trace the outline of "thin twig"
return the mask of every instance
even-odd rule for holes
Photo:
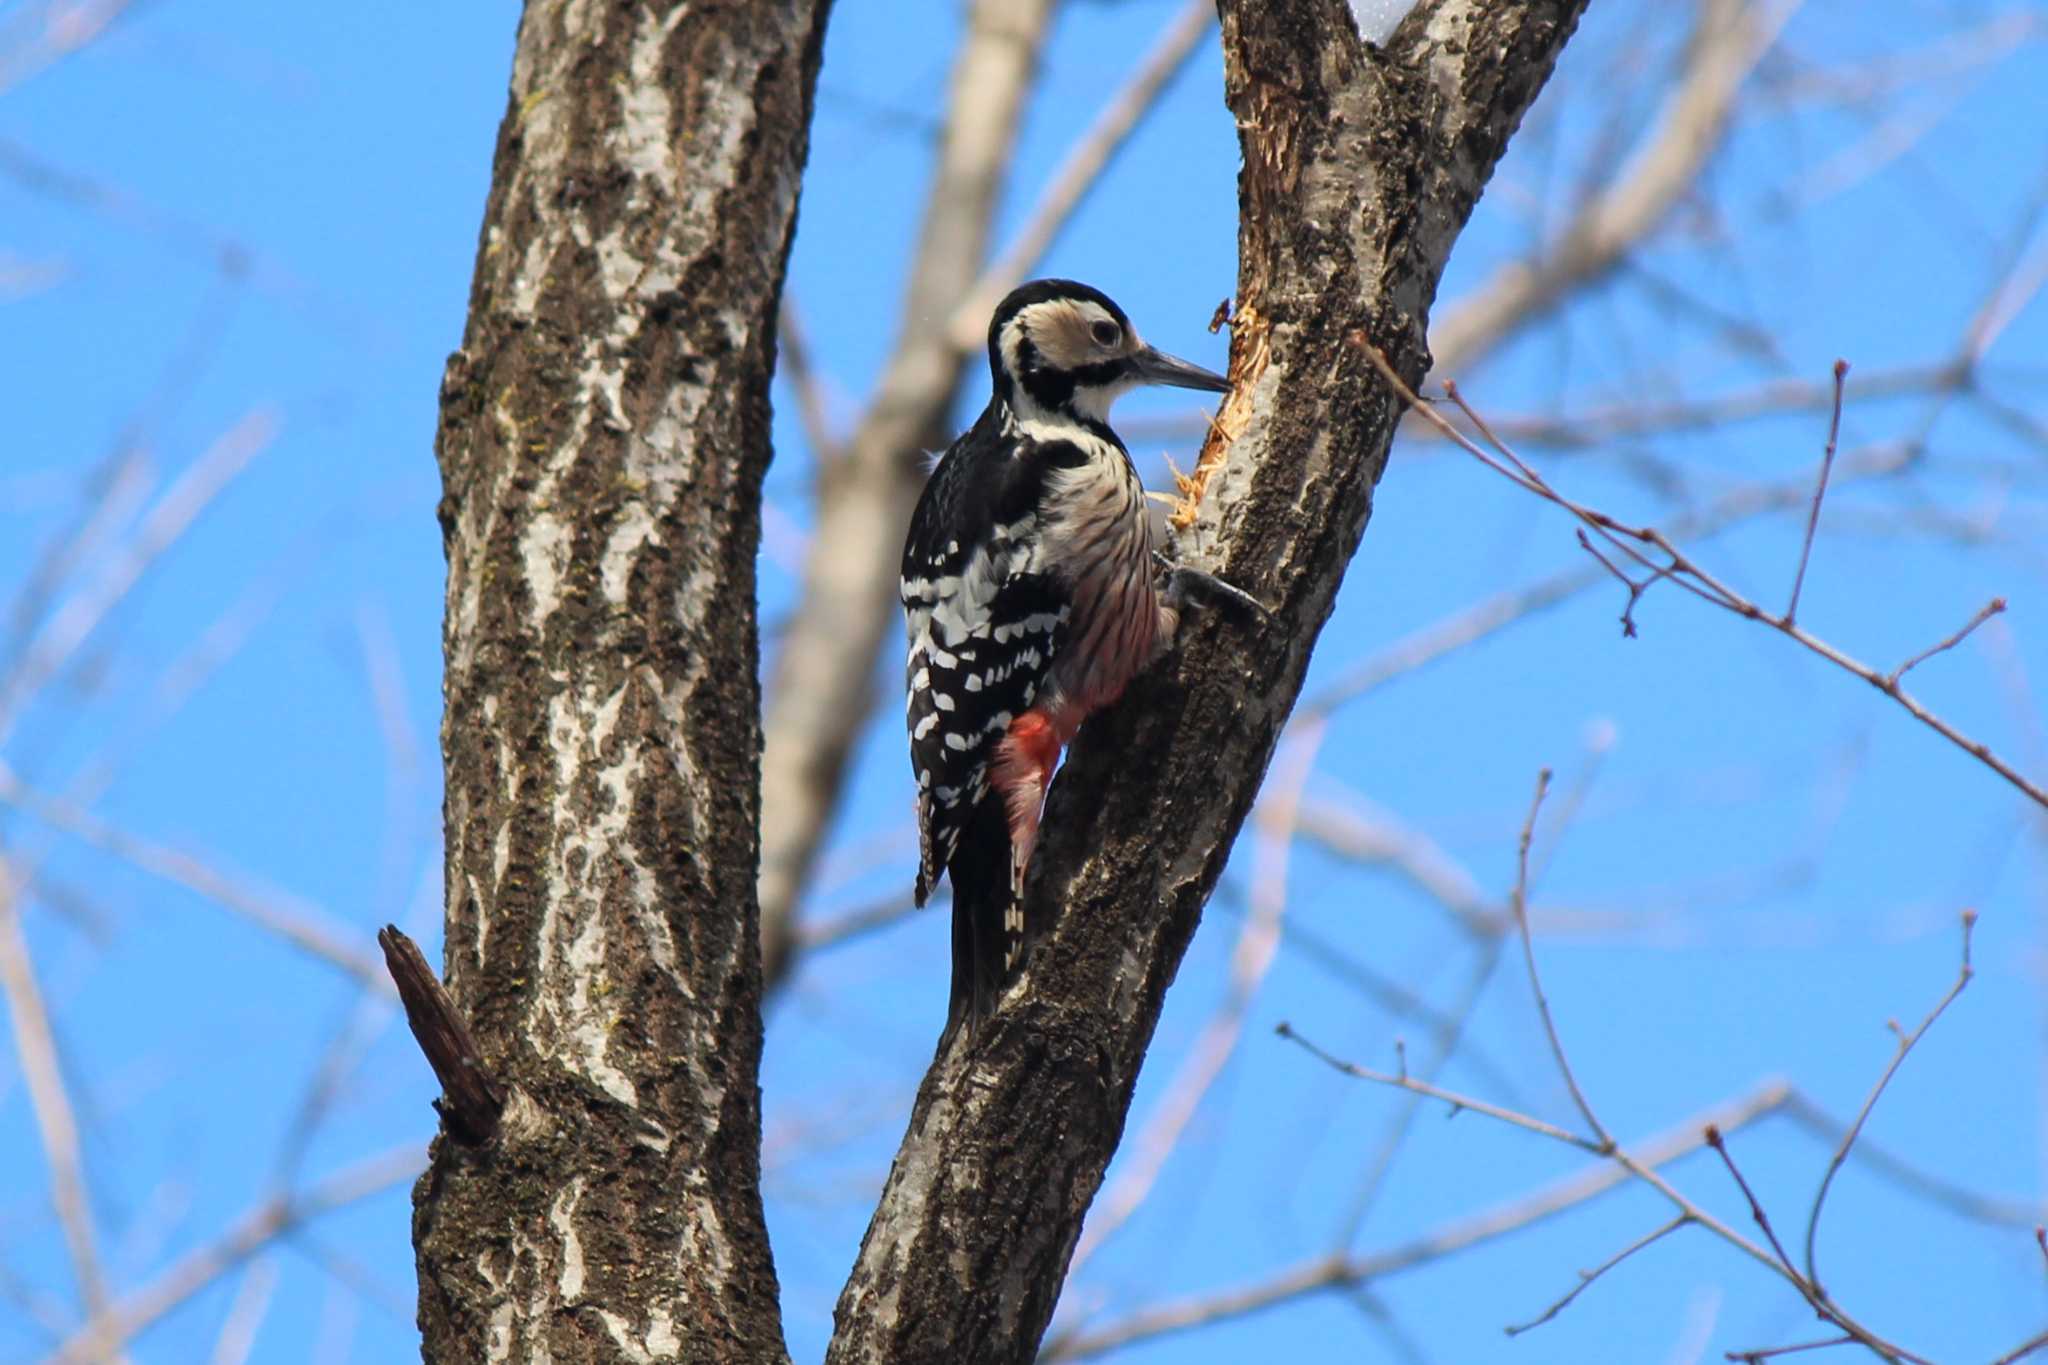
[[[1503,1331],[1511,1337],[1520,1335],[1553,1319],[1599,1278],[1638,1252],[1691,1223],[1690,1215],[1681,1212],[1656,1229],[1627,1246],[1590,1271],[1578,1271],[1578,1284],[1548,1306],[1539,1316],[1525,1322],[1506,1326]]]
[[[1895,689],[1906,672],[1932,657],[1955,647],[1987,620],[2007,610],[2007,601],[2002,597],[1994,597],[1957,631],[1937,644],[1909,658],[1885,678],[1886,689]]]
[[[2048,1331],[2044,1331],[1993,1361],[1990,1365],[2012,1365],[2016,1362],[2043,1349],[2048,1347]]]
[[[1331,711],[1511,625],[1564,602],[1605,580],[1603,575],[1589,567],[1564,570],[1524,586],[1493,595],[1397,641],[1373,657],[1343,670],[1337,677],[1297,704],[1295,716]],[[1784,482],[1738,489],[1697,514],[1674,522],[1676,535],[1712,537],[1755,517],[1797,506],[1805,497],[1804,481],[1797,484]],[[1845,459],[1843,478],[1881,478],[1897,473],[1910,462],[1910,449],[1894,446],[1871,450],[1860,458]]]
[[[1139,1342],[1236,1318],[1310,1295],[1368,1283],[1434,1263],[1521,1230],[1593,1200],[1633,1178],[1629,1169],[1612,1160],[1598,1161],[1534,1191],[1456,1219],[1390,1248],[1356,1255],[1328,1254],[1314,1257],[1255,1282],[1223,1292],[1157,1305],[1085,1333],[1068,1333],[1047,1341],[1041,1360],[1049,1363],[1098,1356]],[[1774,1080],[1690,1117],[1628,1148],[1638,1165],[1653,1170],[1699,1150],[1706,1126],[1736,1132],[1778,1111],[1792,1093],[1783,1081]],[[1579,1143],[1572,1135],[1564,1134],[1562,1140]]]
[[[1789,625],[1795,621],[1797,609],[1817,530],[1818,520],[1837,449],[1841,420],[1846,376],[1849,369],[1848,361],[1838,358],[1832,367],[1833,389],[1831,416],[1818,479],[1810,507],[1789,603],[1782,619]]]
[[[192,856],[129,835],[70,802],[44,795],[24,785],[4,762],[0,760],[0,805],[13,807],[151,875],[179,885],[252,922],[303,951],[350,974],[374,990],[391,995],[392,988],[377,960],[356,946],[353,933],[333,925],[325,913],[293,896],[242,884]]]
[[[1768,1239],[1782,1277],[1797,1290],[1819,1317],[1840,1327],[1853,1339],[1888,1361],[1904,1361],[1919,1365],[1932,1365],[1925,1358],[1911,1353],[1884,1340],[1860,1325],[1829,1299],[1815,1282],[1793,1266],[1766,1212],[1727,1147],[1724,1135],[1716,1129],[1710,1129],[1706,1135],[1708,1145],[1717,1153],[1748,1203],[1752,1218]]]
[[[275,438],[281,424],[277,413],[258,408],[216,439],[165,492],[140,523],[129,545],[108,560],[99,576],[53,612],[10,675],[0,682],[0,740],[5,738],[39,690],[52,679],[155,563],[217,497]]]
[[[1771,1358],[1846,1345],[1857,1345],[1855,1337],[1844,1334],[1828,1338],[1791,1344],[1785,1346],[1743,1351],[1732,1351],[1724,1353],[1724,1359],[1748,1365],[1758,1365]]]
[[[1898,1187],[1964,1219],[2002,1227],[2037,1227],[2045,1212],[2043,1203],[1985,1195],[1920,1168],[1866,1138],[1858,1139],[1852,1155],[1855,1161]],[[1847,1125],[1824,1111],[1806,1097],[1795,1094],[1785,1106],[1786,1116],[1808,1132],[1827,1141],[1831,1150],[1847,1130]],[[2044,1248],[2044,1259],[2048,1259],[2048,1248]]]
[[[1279,1037],[1295,1043],[1328,1066],[1346,1075],[1432,1098],[1450,1105],[1453,1111],[1469,1110],[1579,1148],[1595,1156],[1611,1154],[1608,1147],[1540,1119],[1435,1085],[1403,1073],[1398,1075],[1382,1072],[1340,1059],[1297,1032],[1290,1023],[1284,1021],[1275,1027]]]
[[[1170,20],[1136,69],[1072,146],[1009,246],[984,269],[952,314],[948,329],[954,345],[969,353],[983,345],[991,312],[1004,294],[1019,283],[1044,255],[1143,118],[1156,104],[1166,84],[1184,67],[1218,19],[1213,0],[1191,0]]]
[[[1447,382],[1446,390],[1501,453],[1499,460],[1463,434],[1409,388],[1385,356],[1359,333],[1352,338],[1401,397],[1453,441],[1488,467],[1533,493],[1569,512],[1609,545],[1649,569],[1659,568],[1638,545],[1669,558],[1669,580],[1715,606],[1778,630],[1804,648],[1865,681],[1893,699],[1913,717],[1979,761],[2043,808],[2048,810],[2048,791],[2022,774],[1983,743],[1973,739],[1911,696],[1895,681],[1792,622],[1771,614],[1686,556],[1666,533],[1654,528],[1633,526],[1560,494],[1488,432],[1483,419],[1459,399],[1455,387]]]
[[[1633,614],[1636,605],[1646,590],[1665,575],[1663,570],[1640,582],[1636,581],[1611,561],[1594,546],[1582,527],[1576,530],[1576,537],[1580,546],[1615,577],[1629,592],[1620,620],[1625,638],[1636,638],[1638,633]]]
[[[217,1239],[190,1252],[149,1283],[92,1319],[45,1360],[44,1365],[97,1365],[134,1336],[217,1281],[224,1274],[321,1215],[376,1194],[412,1178],[424,1167],[424,1151],[416,1144],[406,1144],[343,1169],[297,1193],[270,1198],[249,1210]]]
[[[1612,1151],[1616,1144],[1597,1116],[1578,1083],[1561,1040],[1537,969],[1527,911],[1528,879],[1528,857],[1535,823],[1551,780],[1551,771],[1545,767],[1539,773],[1530,805],[1519,835],[1517,847],[1517,877],[1511,900],[1511,908],[1522,946],[1525,964],[1536,1006],[1555,1061],[1573,1101],[1596,1139],[1589,1149],[1602,1154]]]
[[[1816,1262],[1816,1238],[1826,1196],[1835,1177],[1847,1159],[1871,1112],[1911,1050],[1972,980],[1971,941],[1977,917],[1975,910],[1965,910],[1961,916],[1962,932],[1961,963],[1954,983],[1911,1034],[1900,1036],[1893,1057],[1872,1088],[1831,1157],[1815,1195],[1806,1226],[1804,1250],[1805,1275],[1817,1294],[1825,1297]]]
[[[1705,1135],[1706,1143],[1719,1157],[1747,1201],[1752,1219],[1764,1234],[1784,1274],[1795,1281],[1800,1279],[1799,1273],[1790,1260],[1766,1212],[1728,1149],[1723,1135],[1718,1129],[1709,1128]]]
[[[50,1177],[51,1199],[60,1224],[83,1302],[89,1315],[107,1311],[107,1287],[97,1250],[77,1124],[63,1077],[54,1036],[36,976],[6,860],[0,858],[0,991],[5,994],[19,1064],[29,1095]]]
[[[812,363],[807,330],[802,324],[791,293],[785,288],[778,317],[778,362],[780,375],[787,380],[796,402],[797,413],[815,462],[821,465],[834,461],[841,452],[840,444],[834,436],[823,391]]]

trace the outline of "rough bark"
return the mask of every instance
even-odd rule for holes
[[[1084,732],[1053,790],[1027,896],[1042,934],[1025,977],[976,1039],[957,1038],[929,1073],[839,1308],[829,1361],[1030,1361],[1050,1317],[1083,1217],[1117,1143],[1163,997],[1248,810],[1366,520],[1400,410],[1359,346],[1378,345],[1412,384],[1427,371],[1426,320],[1448,254],[1493,168],[1576,23],[1584,0],[1425,0],[1381,50],[1361,42],[1343,0],[1224,0],[1226,96],[1241,129],[1240,273],[1229,399],[1201,461],[1204,484],[1181,553],[1254,592],[1276,610],[1269,626],[1251,631],[1215,617],[1185,627],[1179,650]]]
[[[421,1323],[430,1362],[785,1359],[759,1190],[760,975],[755,894],[760,736],[754,575],[777,308],[806,149],[827,0],[702,0],[666,5],[580,0],[528,8],[522,21],[463,342],[444,378],[438,452],[445,489],[447,982],[487,1068],[508,1093],[499,1135],[479,1148],[440,1139],[414,1199]]]

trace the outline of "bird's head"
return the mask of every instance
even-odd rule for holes
[[[988,348],[996,396],[1023,416],[1065,416],[1102,425],[1114,400],[1127,389],[1144,384],[1162,384],[1214,392],[1228,391],[1226,378],[1144,344],[1121,308],[1099,290],[1071,280],[1046,279],[1030,282],[1011,292],[995,310],[989,326]]]

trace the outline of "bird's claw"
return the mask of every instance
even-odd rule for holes
[[[1165,593],[1168,603],[1176,608],[1192,602],[1204,602],[1218,605],[1263,624],[1271,622],[1272,612],[1247,592],[1208,572],[1186,565],[1175,564],[1155,551],[1155,557],[1165,574]]]

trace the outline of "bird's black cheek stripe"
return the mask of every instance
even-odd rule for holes
[[[1025,370],[1022,383],[1040,408],[1052,411],[1064,411],[1069,407],[1075,390],[1075,383],[1072,374],[1046,369]]]
[[[1112,360],[1081,367],[1069,372],[1074,382],[1081,386],[1094,387],[1105,386],[1116,382],[1127,375],[1130,368],[1127,362],[1120,360]]]

